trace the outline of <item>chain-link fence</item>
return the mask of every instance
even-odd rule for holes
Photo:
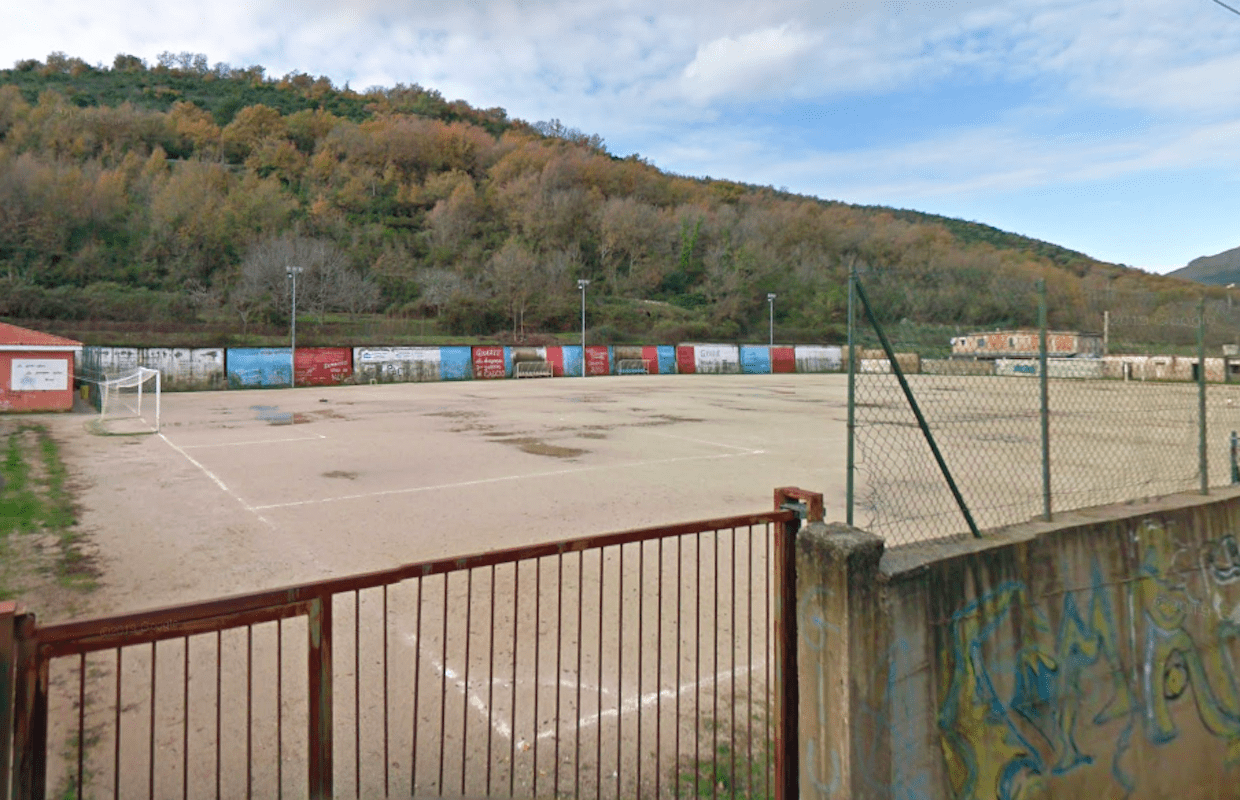
[[[1053,517],[1054,512],[1226,485],[1235,479],[1233,431],[1240,430],[1240,357],[1233,358],[1240,314],[1219,289],[1213,298],[1122,290],[1106,286],[1082,293],[1032,280],[988,278],[971,312],[993,321],[975,326],[966,321],[932,325],[914,322],[915,316],[932,314],[937,290],[890,271],[860,270],[854,275],[849,357],[851,439],[848,512],[854,524],[902,543]]]

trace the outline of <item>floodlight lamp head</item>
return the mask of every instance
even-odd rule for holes
[[[578,279],[577,284],[578,284],[578,288],[583,290],[590,284],[590,280],[586,279]]]
[[[775,300],[777,296],[775,293],[768,293],[767,297],[768,301],[769,301],[773,302],[774,298]]]

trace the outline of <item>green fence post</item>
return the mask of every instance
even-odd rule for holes
[[[975,538],[981,538],[981,534],[941,452],[907,380],[897,360],[893,349],[870,304],[860,281],[855,279],[854,286],[859,300],[887,358],[904,396],[930,449],[938,467],[970,531]]]
[[[1209,485],[1207,443],[1206,390],[1205,337],[1205,300],[1204,295],[1199,302],[1198,347],[1198,405],[1199,427],[1199,457],[1200,491],[1202,495],[1209,495]]]
[[[855,433],[855,325],[854,302],[856,279],[855,262],[849,265],[848,279],[847,320],[847,347],[848,369],[847,406],[846,497],[846,521],[849,526],[854,526]]]
[[[1045,280],[1038,280],[1039,308],[1038,314],[1039,322],[1040,407],[1043,497],[1043,518],[1049,522],[1052,518],[1051,473],[1050,460],[1048,347],[1047,293]]]

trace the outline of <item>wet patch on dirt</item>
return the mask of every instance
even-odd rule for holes
[[[607,433],[588,431],[578,434],[580,438],[595,440],[607,439]]]
[[[322,476],[328,478],[338,478],[342,479],[355,480],[358,476],[358,472],[339,470],[334,470],[322,473]]]
[[[693,418],[667,414],[657,414],[644,421],[635,424],[636,427],[651,427],[682,423],[695,423],[704,422],[705,420],[701,418]]]
[[[309,423],[317,420],[332,419],[348,419],[346,416],[333,409],[324,409],[310,412],[298,412],[293,415],[293,423],[298,424]]]
[[[589,452],[583,449],[550,444],[541,439],[533,437],[510,437],[506,438],[495,438],[497,442],[514,446],[527,453],[564,459],[574,458]]]

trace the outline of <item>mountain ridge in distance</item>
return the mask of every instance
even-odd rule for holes
[[[1204,256],[1193,259],[1188,265],[1180,269],[1167,273],[1168,277],[1180,278],[1206,284],[1224,286],[1234,283],[1240,283],[1240,246],[1211,256]]]

